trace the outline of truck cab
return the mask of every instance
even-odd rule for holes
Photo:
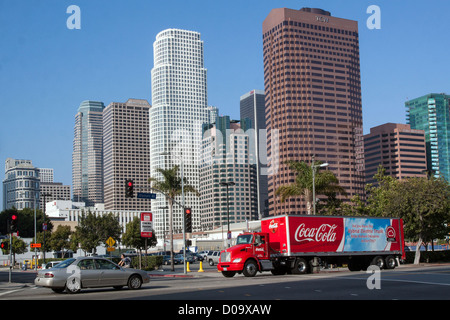
[[[226,277],[232,277],[237,273],[242,273],[246,276],[254,276],[259,271],[271,269],[272,264],[270,260],[269,245],[269,234],[260,232],[256,233],[244,233],[239,235],[236,241],[236,245],[221,252],[218,266],[218,270]]]

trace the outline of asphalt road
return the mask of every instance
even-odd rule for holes
[[[232,301],[242,303],[260,301],[301,301],[324,300],[330,301],[359,300],[450,300],[450,264],[443,265],[402,266],[393,270],[384,270],[379,273],[349,272],[344,269],[316,274],[274,276],[269,273],[262,273],[253,278],[247,278],[237,274],[234,278],[225,278],[211,267],[205,267],[205,273],[191,272],[187,277],[182,274],[181,265],[177,269],[177,273],[153,271],[150,283],[143,286],[141,290],[133,291],[126,288],[118,291],[111,288],[91,289],[85,289],[79,294],[57,294],[46,288],[35,287],[32,283],[34,279],[34,273],[29,271],[25,272],[17,271],[13,273],[14,284],[8,286],[8,272],[0,270],[0,300],[66,300],[70,301],[79,300],[146,300],[158,305],[159,301],[174,301],[176,306],[185,306],[185,301],[198,305],[202,301],[208,301],[221,306]],[[193,266],[194,271],[199,269]]]

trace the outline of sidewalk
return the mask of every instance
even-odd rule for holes
[[[203,272],[199,272],[199,265],[197,264],[189,267],[190,271],[185,273],[184,274],[184,270],[177,268],[173,271],[170,270],[170,266],[165,266],[157,270],[152,271],[148,272],[151,277],[171,277],[188,278],[211,277],[223,277],[223,275],[216,269],[218,268],[213,268],[203,269]]]

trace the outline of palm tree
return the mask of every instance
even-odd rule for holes
[[[177,195],[181,194],[182,188],[182,179],[178,175],[179,166],[175,166],[170,169],[165,169],[157,168],[156,170],[163,175],[163,180],[159,180],[153,177],[149,178],[149,182],[152,183],[152,187],[156,190],[160,191],[164,194],[168,201],[169,207],[169,218],[171,249],[171,259],[172,271],[174,271],[173,243],[173,204],[174,200]],[[187,180],[184,176],[183,183],[184,192],[192,192],[198,196],[199,192],[192,186],[187,184]]]
[[[276,195],[281,196],[281,201],[284,202],[288,197],[304,196],[307,203],[308,214],[311,214],[311,207],[313,200],[313,177],[312,166],[311,166],[303,161],[301,162],[291,160],[286,162],[289,166],[291,170],[295,171],[297,175],[293,184],[280,186],[276,191]],[[315,166],[319,168],[319,171],[315,175],[315,194],[336,193],[346,195],[345,189],[340,186],[337,177],[329,170],[320,171],[320,161],[316,161]]]

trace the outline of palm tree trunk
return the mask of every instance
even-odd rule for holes
[[[168,199],[169,205],[169,227],[170,237],[171,263],[171,271],[175,271],[174,268],[174,259],[173,240],[173,203],[171,199]]]
[[[420,235],[419,238],[419,239],[416,245],[416,249],[415,254],[414,264],[417,265],[420,263],[420,257],[421,253],[420,250],[420,246],[421,246],[423,241]]]
[[[312,191],[308,189],[305,189],[304,195],[305,193],[305,199],[307,203],[307,214],[310,215],[312,214],[311,210],[312,206]]]

